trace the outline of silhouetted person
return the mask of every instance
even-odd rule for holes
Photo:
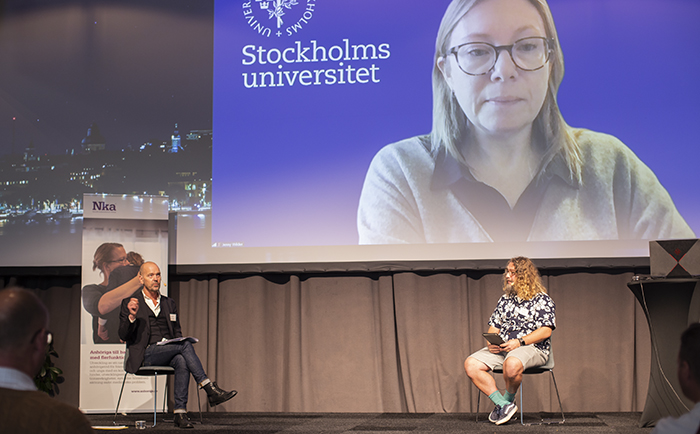
[[[33,292],[18,288],[0,289],[0,429],[4,434],[19,433],[39,434],[44,433],[92,433],[93,431],[86,417],[76,408],[56,400],[37,390],[33,378],[39,371],[45,359],[47,346],[51,338],[48,328],[49,319],[47,309]]]
[[[664,418],[657,422],[656,427],[651,434],[693,434],[700,433],[700,323],[693,323],[685,330],[681,336],[681,345],[678,357],[678,379],[682,390],[685,396],[689,398],[695,405],[689,412],[677,418],[668,417]]]

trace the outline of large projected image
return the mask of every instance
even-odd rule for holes
[[[492,0],[485,2],[452,1],[439,28],[433,78],[433,130],[430,136],[415,137],[386,147],[372,161],[361,196],[358,221],[360,243],[389,244],[431,242],[552,241],[691,237],[692,232],[677,211],[668,194],[651,172],[625,145],[611,137],[589,131],[569,128],[557,107],[556,96],[563,74],[563,57],[551,15],[545,3],[534,3],[524,0]]]
[[[700,4],[694,0],[492,0],[474,2],[378,0],[54,0],[48,3],[11,0],[0,3],[0,259],[2,266],[80,266],[84,193],[168,196],[170,205],[169,258],[174,265],[225,265],[242,270],[365,269],[363,264],[411,267],[420,262],[506,258],[522,254],[534,258],[635,258],[647,256],[649,239],[694,238],[700,234],[700,202],[694,189],[700,182],[696,163],[700,158],[694,127],[700,117],[700,83],[687,77],[699,64],[693,53],[700,42]]]
[[[215,5],[214,134],[212,243],[232,259],[255,262],[332,260],[338,249],[311,250],[310,246],[349,247],[338,255],[346,260],[430,259],[436,251],[441,258],[479,257],[476,246],[486,243],[511,247],[545,243],[552,255],[574,257],[581,254],[603,256],[643,255],[647,239],[693,238],[700,229],[700,209],[689,186],[700,181],[687,158],[699,155],[689,125],[700,113],[694,102],[699,86],[674,79],[677,69],[664,61],[690,66],[695,62],[687,52],[700,35],[692,20],[700,16],[699,6],[689,1],[564,1],[490,0],[481,2],[415,2],[385,1],[326,2],[320,1],[220,2]]]

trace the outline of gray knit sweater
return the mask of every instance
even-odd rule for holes
[[[535,209],[530,210],[523,237],[525,241],[695,238],[693,232],[678,212],[668,193],[651,170],[625,145],[615,137],[586,130],[575,130],[583,160],[582,184],[571,179],[562,156],[558,154],[545,166],[533,182],[540,190]],[[451,176],[444,173],[446,167],[455,167],[456,161],[448,156],[431,155],[428,136],[419,136],[388,145],[379,151],[373,160],[367,173],[358,208],[359,244],[444,243],[483,242],[493,241],[496,237],[486,230],[508,225],[505,215],[511,211],[500,213],[497,207],[483,213],[484,202],[471,193],[489,188],[473,179],[456,179],[453,169]],[[470,178],[469,171],[462,167],[456,178]],[[493,200],[493,194],[484,197]]]

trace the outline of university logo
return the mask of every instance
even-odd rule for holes
[[[277,37],[275,38],[291,37],[295,36],[303,30],[313,18],[316,4],[316,0],[251,0],[243,3],[243,17],[249,27],[255,32],[262,36],[269,38]]]

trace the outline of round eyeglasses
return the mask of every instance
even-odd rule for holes
[[[510,55],[513,62],[519,69],[527,71],[534,71],[543,67],[549,60],[552,50],[552,40],[542,37],[528,37],[517,40],[513,44],[497,46],[484,42],[472,42],[459,45],[452,48],[446,54],[454,54],[459,67],[464,73],[474,76],[484,75],[493,69],[501,51],[506,50]]]

